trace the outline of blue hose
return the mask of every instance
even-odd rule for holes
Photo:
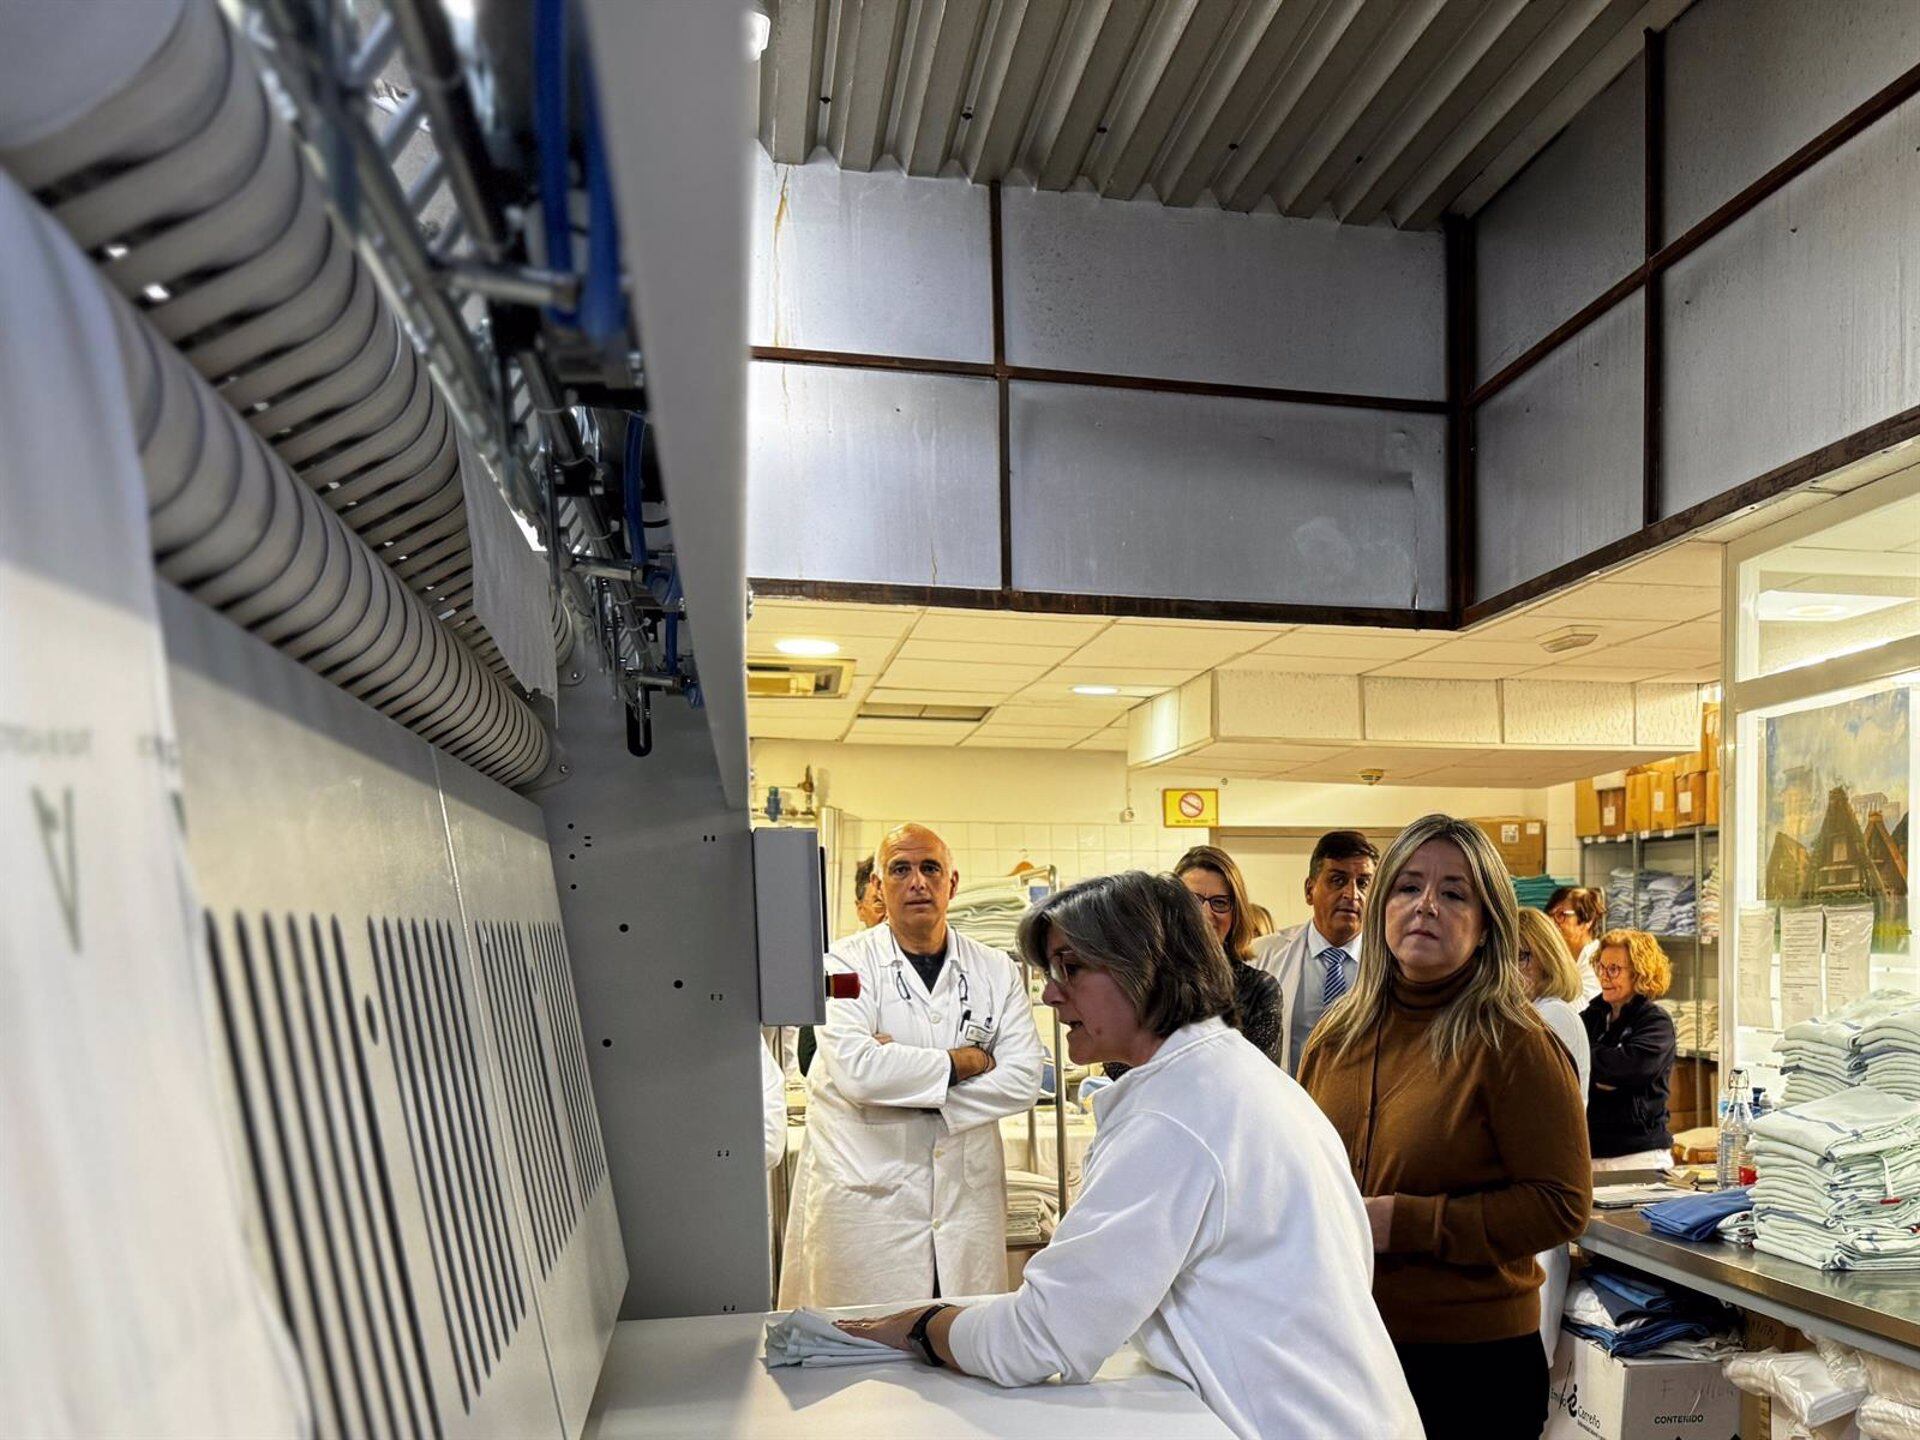
[[[564,275],[573,271],[572,239],[568,202],[569,83],[568,76],[566,0],[534,0],[534,112],[539,174],[539,187],[547,268]],[[577,323],[575,311],[549,306],[548,317],[569,327]]]
[[[585,77],[585,142],[584,157],[589,206],[587,271],[579,309],[579,325],[590,339],[603,342],[626,333],[626,307],[620,283],[619,232],[605,150],[595,79],[590,68]]]

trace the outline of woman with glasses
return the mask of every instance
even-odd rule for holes
[[[1316,1026],[1302,1061],[1300,1080],[1340,1133],[1370,1216],[1377,1260],[1373,1292],[1430,1439],[1537,1440],[1547,1415],[1548,1369],[1539,1338],[1541,1270],[1535,1256],[1578,1236],[1587,1218],[1592,1177],[1574,1064],[1534,1009],[1521,981],[1516,897],[1504,863],[1485,833],[1470,822],[1433,814],[1406,826],[1383,856],[1368,895],[1355,983]]]
[[[1248,963],[1257,932],[1254,906],[1250,903],[1242,873],[1228,852],[1209,844],[1191,847],[1176,864],[1173,872],[1201,907],[1203,914],[1227,955],[1233,979],[1236,1014],[1229,1019],[1253,1045],[1277,1064],[1282,1064],[1283,1007],[1280,988],[1274,977]]]
[[[1338,1136],[1299,1086],[1224,1022],[1234,996],[1226,955],[1185,888],[1171,877],[1132,872],[1074,884],[1028,913],[1019,928],[1021,957],[1050,974],[1044,997],[1066,1026],[1068,1053],[1075,1063],[1124,1062],[1128,1073],[1097,1096],[1098,1136],[1086,1156],[1083,1188],[1048,1245],[1029,1261],[1019,1291],[965,1307],[931,1302],[876,1319],[839,1322],[844,1330],[1005,1386],[1086,1381],[1131,1338],[1151,1364],[1190,1385],[1234,1434],[1244,1437],[1419,1437],[1420,1421],[1369,1290],[1374,1265],[1366,1215]]]
[[[1599,984],[1592,968],[1598,952],[1600,935],[1605,928],[1607,902],[1605,890],[1596,888],[1562,886],[1553,892],[1545,909],[1546,916],[1554,922],[1569,953],[1575,960],[1580,987],[1579,1005],[1583,1006],[1599,994]]]
[[[1673,1019],[1655,1002],[1671,985],[1671,964],[1653,935],[1639,930],[1615,929],[1602,936],[1595,968],[1602,990],[1582,1014],[1591,1049],[1591,1087],[1587,1105],[1594,1171],[1667,1169],[1672,1163],[1668,1105],[1669,1083],[1677,1049]]]

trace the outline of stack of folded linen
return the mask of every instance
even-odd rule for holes
[[[1866,1083],[1883,1092],[1909,1099],[1920,1099],[1920,998],[1915,998],[1909,1006],[1870,1021],[1860,1033],[1857,1044],[1866,1066]]]
[[[1006,1242],[1013,1245],[1042,1245],[1050,1240],[1058,1220],[1058,1196],[1056,1179],[1028,1171],[1011,1168],[1006,1174]]]
[[[1640,927],[1658,936],[1688,935],[1695,931],[1697,922],[1696,881],[1690,876],[1657,871],[1646,871],[1641,874],[1641,910]]]
[[[1674,1238],[1701,1241],[1716,1239],[1721,1222],[1728,1216],[1751,1208],[1751,1199],[1746,1188],[1730,1188],[1723,1190],[1689,1195],[1644,1207],[1641,1212],[1653,1232]]]
[[[1873,1026],[1904,1019],[1904,1025],[1920,1027],[1920,997],[1904,990],[1876,990],[1826,1015],[1790,1025],[1773,1047],[1782,1057],[1781,1068],[1787,1079],[1783,1099],[1789,1105],[1826,1096],[1868,1081],[1866,1045],[1878,1042],[1887,1065],[1884,1076],[1909,1083],[1920,1080],[1920,1028],[1883,1027],[1876,1041],[1870,1041],[1866,1032]]]
[[[1920,1435],[1920,1371],[1864,1351],[1859,1356],[1867,1375],[1869,1393],[1861,1403],[1857,1416],[1859,1434],[1869,1440],[1913,1440]]]
[[[1777,1110],[1753,1123],[1753,1149],[1758,1178],[1751,1188],[1758,1250],[1826,1270],[1920,1270],[1920,1102],[1857,1086],[1826,1097]]]
[[[1592,1262],[1567,1291],[1563,1328],[1602,1347],[1610,1356],[1625,1358],[1647,1355],[1702,1357],[1723,1353],[1729,1342],[1718,1338],[1734,1329],[1734,1314],[1720,1303],[1694,1292],[1672,1289],[1643,1275]]]
[[[1719,1040],[1718,1002],[1710,1000],[1695,1000],[1683,1001],[1663,999],[1656,1002],[1668,1012],[1674,1022],[1676,1047],[1681,1053],[1698,1052],[1713,1053],[1717,1051]]]
[[[1698,904],[1698,920],[1700,937],[1704,942],[1715,942],[1719,939],[1721,912],[1721,874],[1719,861],[1716,859],[1707,877],[1700,885]]]
[[[1605,920],[1607,928],[1632,928],[1638,925],[1633,899],[1638,872],[1628,866],[1610,870],[1606,887],[1607,909]]]
[[[962,888],[954,897],[948,910],[948,923],[967,937],[992,948],[1012,953],[1016,951],[1019,922],[1031,905],[1027,889],[1022,880],[1003,877]]]
[[[766,1327],[765,1357],[768,1367],[797,1366],[820,1368],[909,1360],[915,1357],[879,1342],[850,1335],[819,1312],[803,1309],[770,1318]]]

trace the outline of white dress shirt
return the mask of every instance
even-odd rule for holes
[[[1340,966],[1347,989],[1351,988],[1356,978],[1361,937],[1357,934],[1343,946],[1332,946],[1311,921],[1306,924],[1306,960],[1299,968],[1293,1005],[1290,1009],[1289,1073],[1297,1075],[1300,1061],[1308,1038],[1328,1008],[1321,1000],[1326,970],[1319,957],[1329,948],[1337,949],[1341,956]]]

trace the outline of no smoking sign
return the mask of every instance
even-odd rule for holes
[[[1175,789],[1163,789],[1163,824],[1167,827],[1185,827],[1194,828],[1213,827],[1219,823],[1218,790],[1213,788],[1197,788]]]

